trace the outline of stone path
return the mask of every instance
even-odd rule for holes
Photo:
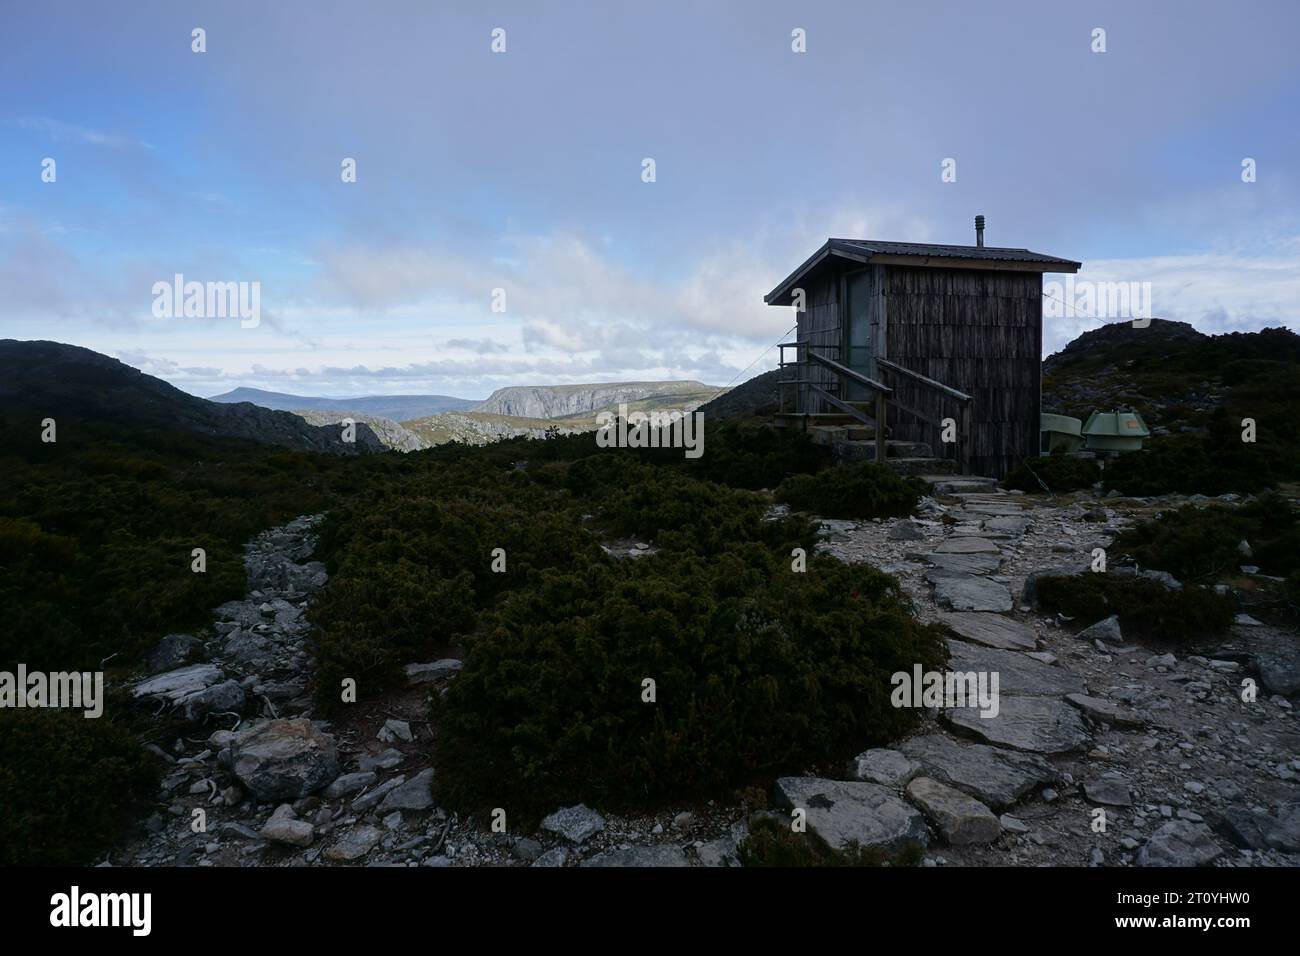
[[[926,865],[1300,865],[1300,728],[1292,702],[1267,688],[1296,693],[1289,680],[1297,652],[1296,635],[1239,625],[1228,641],[1239,649],[1210,656],[1162,654],[1124,644],[1117,622],[1063,621],[1035,613],[1032,572],[1046,568],[1085,573],[1094,547],[1106,547],[1141,507],[1118,513],[1092,502],[1071,504],[994,491],[923,502],[918,519],[834,527],[819,548],[849,562],[866,561],[898,576],[924,619],[943,624],[950,633],[950,671],[999,676],[999,704],[995,717],[972,705],[932,709],[922,730],[893,748],[868,751],[856,759],[845,775],[883,788],[922,812],[930,827]],[[840,841],[860,807],[847,807],[838,821],[834,804],[809,817],[811,827],[825,826]],[[1270,677],[1256,702],[1246,705],[1239,697],[1243,661]],[[804,781],[804,799],[834,800],[833,781]]]

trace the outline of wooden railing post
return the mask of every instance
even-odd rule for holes
[[[971,474],[971,450],[970,445],[972,438],[972,418],[971,401],[961,403],[961,429],[959,455],[959,469],[962,474]]]
[[[875,458],[877,464],[884,464],[887,456],[886,433],[886,396],[878,390],[875,395],[875,417],[876,421],[875,430],[876,451]]]

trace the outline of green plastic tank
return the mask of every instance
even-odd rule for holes
[[[1122,452],[1140,450],[1144,439],[1150,435],[1150,431],[1139,413],[1129,409],[1103,412],[1093,411],[1082,429],[1086,449]]]
[[[1083,444],[1081,420],[1069,416],[1047,413],[1040,413],[1040,453],[1046,455],[1058,450],[1067,453],[1078,451]]]

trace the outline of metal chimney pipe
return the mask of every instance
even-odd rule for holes
[[[984,238],[985,218],[983,214],[975,216],[976,240],[977,247],[984,247]]]

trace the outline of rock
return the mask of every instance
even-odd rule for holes
[[[148,679],[136,685],[132,692],[133,697],[137,699],[148,698],[162,699],[173,705],[180,704],[189,696],[201,693],[209,687],[222,681],[226,677],[221,668],[214,664],[195,664],[164,673]]]
[[[1032,629],[1010,618],[998,614],[971,612],[947,612],[939,615],[938,621],[964,640],[999,649],[1033,651],[1037,645],[1036,634]]]
[[[240,685],[233,680],[227,680],[186,696],[181,705],[185,719],[194,722],[200,721],[210,713],[224,713],[229,712],[238,713],[244,708],[246,701],[245,693]]]
[[[387,719],[377,735],[379,740],[386,743],[394,743],[400,740],[407,742],[413,741],[413,735],[408,722],[396,719]]]
[[[1002,612],[1011,611],[1013,604],[1010,593],[1006,585],[983,577],[951,571],[932,571],[925,576],[933,584],[935,600],[940,604],[955,611],[983,611]]]
[[[1001,555],[977,554],[936,554],[932,553],[920,556],[938,570],[971,574],[990,574],[996,572],[1001,563]]]
[[[1246,626],[1255,627],[1262,626],[1262,622],[1248,614],[1242,613],[1237,613],[1234,618],[1234,623],[1241,626]]]
[[[1286,655],[1269,653],[1257,655],[1254,662],[1262,684],[1270,693],[1285,696],[1300,694],[1300,653]]]
[[[258,834],[246,825],[232,821],[226,821],[219,824],[216,830],[216,834],[223,838],[255,841],[259,839]]]
[[[259,836],[269,841],[301,847],[310,846],[314,836],[314,828],[309,822],[298,820],[290,804],[282,804],[273,814],[261,830]]]
[[[1230,806],[1224,810],[1215,827],[1219,832],[1237,846],[1245,849],[1264,850],[1269,847],[1267,835],[1276,821],[1266,812],[1255,812],[1240,806]]]
[[[381,822],[386,829],[390,830],[397,830],[402,826],[403,820],[402,814],[400,810],[395,810],[382,818]]]
[[[238,734],[230,745],[231,769],[244,787],[262,801],[296,800],[320,789],[336,778],[339,770],[335,743],[332,737],[316,729],[308,719],[271,720]]]
[[[685,853],[680,847],[668,845],[632,847],[626,849],[610,849],[597,854],[581,863],[580,867],[685,867],[690,865]]]
[[[672,823],[673,828],[678,829],[683,829],[689,827],[694,820],[694,815],[688,811],[682,811],[673,816]]]
[[[550,832],[555,833],[576,844],[580,844],[604,829],[604,819],[600,814],[584,805],[578,805],[559,809],[542,820],[541,827]]]
[[[706,867],[735,867],[740,865],[737,845],[734,839],[728,836],[724,836],[707,842],[696,848],[696,855],[699,865]]]
[[[904,753],[921,764],[926,775],[966,792],[990,807],[1000,810],[1011,805],[1040,785],[1056,781],[1057,773],[1046,761],[1038,757],[979,744],[961,744],[942,734],[933,734],[904,741],[899,746]]]
[[[396,749],[390,748],[377,755],[365,755],[359,758],[358,763],[361,771],[368,772],[393,769],[398,766],[405,760],[405,755]]]
[[[844,782],[812,777],[784,777],[777,780],[775,794],[778,804],[789,809],[800,808],[805,810],[808,829],[833,850],[844,850],[852,840],[864,848],[879,848],[894,853],[914,844],[924,847],[928,844],[929,834],[922,815],[885,787],[865,782]]]
[[[934,549],[934,553],[941,554],[978,554],[982,553],[997,554],[1000,550],[994,542],[983,538],[975,537],[958,537],[954,536],[946,539]]]
[[[393,810],[427,810],[435,806],[431,791],[435,771],[431,768],[427,768],[405,783],[387,793],[380,807],[380,811]]]
[[[387,796],[390,792],[403,785],[406,781],[405,775],[399,775],[388,780],[371,790],[352,800],[351,809],[358,813],[364,813],[376,805]]]
[[[1162,667],[1168,669],[1172,669],[1176,667],[1177,661],[1176,657],[1171,653],[1167,653],[1163,655],[1154,655],[1148,658],[1146,662],[1147,666],[1158,668]]]
[[[949,640],[947,644],[950,654],[947,670],[957,672],[980,672],[998,675],[998,693],[1000,697],[1062,695],[1082,692],[1085,688],[1081,678],[1073,672],[1042,663],[1018,652],[980,646],[957,640]]]
[[[1020,516],[1004,515],[990,518],[983,523],[985,530],[994,533],[1017,535],[1024,533],[1032,523],[1031,518]]]
[[[923,771],[921,766],[897,750],[885,749],[873,749],[864,752],[855,757],[850,766],[850,775],[854,780],[873,783],[896,788],[901,788]]]
[[[891,526],[886,536],[892,540],[901,540],[905,541],[920,540],[924,538],[924,534],[916,524],[909,520],[902,520]]]
[[[967,795],[928,777],[918,777],[909,783],[906,790],[908,798],[921,809],[947,842],[956,845],[994,842],[1001,834],[1001,827],[996,816],[983,804]]]
[[[463,666],[462,661],[455,659],[443,659],[429,663],[413,663],[405,665],[405,673],[409,684],[413,686],[450,678],[456,676],[461,670]]]
[[[1002,828],[1007,832],[1015,834],[1024,834],[1029,832],[1029,826],[1023,821],[1015,817],[1008,814],[1002,814],[999,818],[999,822]]]
[[[240,630],[229,635],[223,645],[223,654],[229,659],[241,664],[256,668],[260,668],[269,663],[274,653],[275,647],[267,637],[250,632]]]
[[[558,846],[541,854],[531,865],[533,867],[562,867],[566,864],[570,854],[568,848],[562,846]]]
[[[1140,866],[1167,867],[1206,866],[1219,857],[1222,851],[1214,841],[1212,832],[1204,825],[1182,820],[1174,820],[1162,825],[1138,852],[1135,863]]]
[[[382,838],[382,833],[378,828],[367,825],[358,825],[344,833],[338,841],[326,849],[323,854],[324,858],[332,862],[352,862],[364,856],[378,844]]]
[[[193,635],[176,633],[164,636],[146,656],[146,666],[151,675],[176,669],[203,658],[203,641]]]
[[[818,525],[816,532],[819,538],[831,540],[848,536],[857,528],[857,522],[844,519],[823,519]]]
[[[1091,719],[1100,723],[1106,723],[1118,727],[1143,727],[1146,722],[1131,709],[1110,701],[1081,694],[1073,693],[1065,696],[1066,701],[1080,710]]]
[[[1105,778],[1083,782],[1082,789],[1087,799],[1094,803],[1106,805],[1127,807],[1132,805],[1132,795],[1129,786],[1121,780]]]
[[[1294,800],[1281,806],[1276,814],[1274,823],[1268,828],[1265,838],[1269,846],[1282,852],[1292,854],[1300,853],[1300,800]]]
[[[511,848],[511,856],[524,862],[532,863],[536,861],[542,856],[543,852],[541,844],[529,838],[521,838],[515,842]]]
[[[1100,640],[1105,643],[1116,645],[1123,645],[1123,639],[1118,616],[1113,615],[1095,623],[1081,631],[1076,635],[1079,639],[1090,641]]]
[[[373,784],[377,778],[376,773],[363,771],[340,775],[322,791],[322,797],[330,800],[337,799],[359,791]]]
[[[979,708],[953,708],[943,712],[943,719],[955,728],[968,732],[986,743],[1033,753],[1058,754],[1082,749],[1090,742],[1091,737],[1077,710],[1058,698],[1005,696],[1001,699],[998,715],[992,718],[981,717]]]

